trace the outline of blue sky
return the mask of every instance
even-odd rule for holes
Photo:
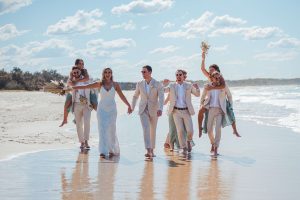
[[[300,77],[300,27],[297,21],[300,17],[298,10],[300,6],[300,1],[295,0],[277,1],[266,0],[262,1],[256,0],[246,1],[228,0],[224,1],[212,0],[126,0],[122,1],[92,0],[48,0],[0,0],[0,67],[9,70],[16,66],[21,68],[25,71],[38,71],[44,69],[56,69],[59,73],[67,74],[73,65],[76,58],[84,58],[85,65],[92,77],[99,78],[103,67],[112,67],[116,81],[136,81],[141,79],[140,69],[143,65],[148,64],[153,67],[153,76],[159,80],[164,78],[173,79],[176,69],[182,68],[188,71],[189,79],[197,80],[205,78],[200,72],[201,55],[200,48],[201,41],[206,40],[211,46],[207,58],[207,66],[214,63],[219,65],[225,78],[231,80],[250,78],[291,78]]]

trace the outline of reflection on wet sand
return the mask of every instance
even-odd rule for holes
[[[192,169],[191,163],[189,159],[185,159],[181,157],[175,156],[170,156],[168,160],[167,182],[167,187],[165,193],[165,199],[171,199],[169,200],[180,199],[190,199],[190,186]]]
[[[75,167],[73,171],[72,176],[69,183],[64,171],[61,172],[62,194],[62,199],[67,200],[72,199],[89,199],[93,198],[91,193],[92,191],[90,187],[89,168],[89,164],[88,157],[89,159],[88,151],[81,151],[78,155]]]
[[[199,199],[208,200],[221,200],[230,199],[230,190],[232,181],[227,183],[224,179],[224,174],[222,177],[221,171],[219,168],[219,164],[217,160],[211,160],[210,162],[210,166],[206,168],[206,173],[202,174],[198,179],[198,191],[197,195]]]
[[[149,161],[146,161],[144,165],[144,170],[143,175],[141,179],[140,188],[139,199],[146,200],[150,200],[154,199],[154,181],[153,162]]]
[[[117,171],[119,159],[119,156],[114,156],[114,157],[106,159],[101,158],[98,163],[98,173],[97,180],[94,185],[95,185],[95,192],[93,200],[94,199],[114,199],[114,195],[115,177]]]

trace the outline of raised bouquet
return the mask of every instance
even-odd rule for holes
[[[203,52],[207,54],[208,50],[209,50],[210,46],[207,42],[203,41],[201,43],[201,48]]]
[[[55,94],[64,95],[68,92],[72,90],[73,89],[69,87],[62,81],[54,81],[52,79],[50,83],[46,83],[44,87],[43,86],[43,91],[46,92],[54,93]]]

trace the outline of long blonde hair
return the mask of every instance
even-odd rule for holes
[[[111,72],[111,81],[113,81],[113,72],[111,68],[107,67],[108,68],[104,68],[102,72],[102,79],[101,80],[102,84],[104,84],[105,78],[105,72],[106,70],[110,70]]]

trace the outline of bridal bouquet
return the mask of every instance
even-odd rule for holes
[[[43,91],[46,92],[48,92],[61,95],[65,95],[65,93],[70,91],[73,89],[71,88],[66,86],[66,84],[62,81],[54,81],[52,79],[50,83],[46,83],[44,87],[43,86]]]
[[[203,52],[207,54],[208,50],[209,50],[210,46],[207,42],[203,41],[201,43],[201,48]]]

